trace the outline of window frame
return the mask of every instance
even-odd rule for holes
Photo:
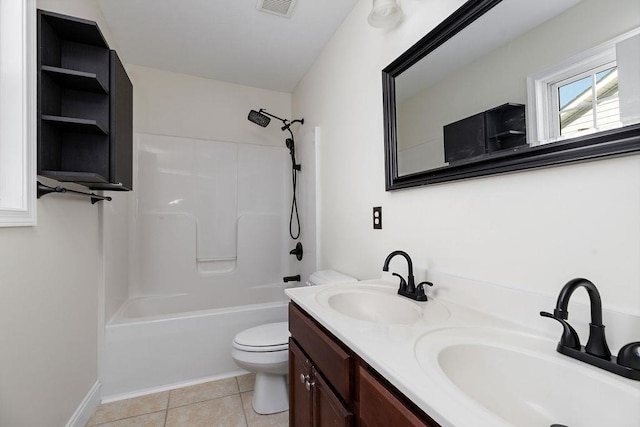
[[[571,57],[552,67],[532,74],[527,77],[527,105],[531,106],[527,110],[527,142],[531,147],[577,137],[575,135],[567,137],[559,135],[559,121],[555,109],[558,104],[557,95],[554,90],[558,83],[565,81],[573,77],[601,67],[607,64],[616,63],[616,44],[640,33],[640,28],[637,28]],[[595,129],[584,134],[600,132]]]
[[[614,61],[602,64],[592,69],[582,71],[574,75],[558,81],[550,83],[549,87],[550,93],[550,111],[554,112],[553,116],[549,118],[551,124],[550,129],[550,139],[554,141],[561,139],[572,138],[578,136],[601,131],[602,127],[598,127],[597,112],[597,106],[599,99],[597,96],[597,86],[596,75],[601,72],[613,68],[617,68],[617,63],[615,59]],[[559,90],[563,87],[585,78],[589,77],[591,81],[592,121],[595,125],[586,130],[566,136],[561,133],[560,107]]]
[[[36,35],[36,0],[28,0],[17,2],[13,0],[0,0],[0,99],[0,227],[32,226],[36,224],[36,149],[37,133],[36,110],[37,103],[36,92],[37,83],[36,62],[37,44]]]

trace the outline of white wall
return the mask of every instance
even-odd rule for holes
[[[97,362],[98,240],[98,208],[85,199],[54,194],[38,200],[38,223],[37,227],[3,228],[0,232],[0,425],[14,427],[43,425],[65,425],[98,378]]]
[[[70,195],[52,194],[38,200],[38,223],[37,227],[3,228],[0,232],[0,426],[20,427],[65,425],[98,380],[98,348],[99,320],[103,267],[101,259],[101,247],[100,204],[92,205],[88,199]],[[38,0],[37,4],[39,8],[98,21],[106,38],[110,41],[101,13],[94,1],[78,0]]]
[[[515,288],[556,295],[567,280],[581,276],[591,279],[600,288],[605,306],[640,314],[640,155],[503,175],[385,193],[384,177],[381,70],[463,2],[454,0],[440,1],[402,0],[407,17],[398,29],[385,32],[369,27],[366,18],[371,6],[370,0],[361,0],[325,48],[322,54],[295,90],[293,98],[293,115],[303,115],[310,126],[319,125],[322,130],[320,189],[322,193],[321,236],[321,268],[331,267],[361,278],[379,277],[385,256],[394,249],[408,250],[417,265]],[[383,206],[383,230],[372,230],[371,219],[372,206]],[[637,11],[637,2],[629,1],[627,5]]]

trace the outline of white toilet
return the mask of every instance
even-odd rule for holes
[[[280,322],[262,325],[244,330],[236,335],[233,341],[232,357],[238,366],[250,372],[256,373],[256,377],[252,404],[255,411],[260,414],[270,414],[288,410],[288,385],[287,381],[288,367],[288,341],[289,337],[288,322]],[[357,279],[332,270],[324,270],[312,274],[307,285],[317,285],[334,283],[353,282]]]

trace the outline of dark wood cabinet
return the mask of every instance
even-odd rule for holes
[[[114,190],[130,190],[132,186],[132,99],[133,87],[115,51],[110,49],[95,22],[50,12],[38,10],[38,174],[58,181],[79,183],[93,189]]]
[[[358,382],[358,390],[359,414],[360,426],[373,427],[404,426],[402,427],[423,427],[425,426],[434,427],[438,426],[433,421],[420,417],[411,409],[407,405],[402,399],[397,396],[368,370],[362,366],[358,366],[357,380]]]
[[[291,336],[289,347],[289,367],[290,427],[339,427],[362,426],[371,427],[406,426],[439,427],[436,423],[392,386],[385,381],[354,353],[295,304],[291,303],[289,309],[289,325]]]
[[[344,348],[320,330],[314,322],[300,310],[291,305],[289,314],[291,337],[289,345],[289,383],[290,405],[290,426],[319,427],[348,427],[353,425],[353,414],[349,408],[353,393],[351,377],[353,358]]]
[[[290,358],[290,426],[324,427],[348,427],[352,425],[353,415],[344,405],[315,366],[313,361],[309,359],[292,338],[290,342],[289,354]]]
[[[311,369],[311,363],[304,353],[294,341],[290,338],[289,347],[289,397],[290,404],[289,413],[291,426],[311,426],[313,417],[312,407],[313,403],[313,397],[309,387],[307,391],[307,383],[310,379],[312,374]]]

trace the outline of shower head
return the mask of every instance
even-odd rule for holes
[[[261,111],[263,111],[262,109],[259,111],[251,110],[248,116],[248,120],[262,127],[266,127],[270,123],[271,119]]]

